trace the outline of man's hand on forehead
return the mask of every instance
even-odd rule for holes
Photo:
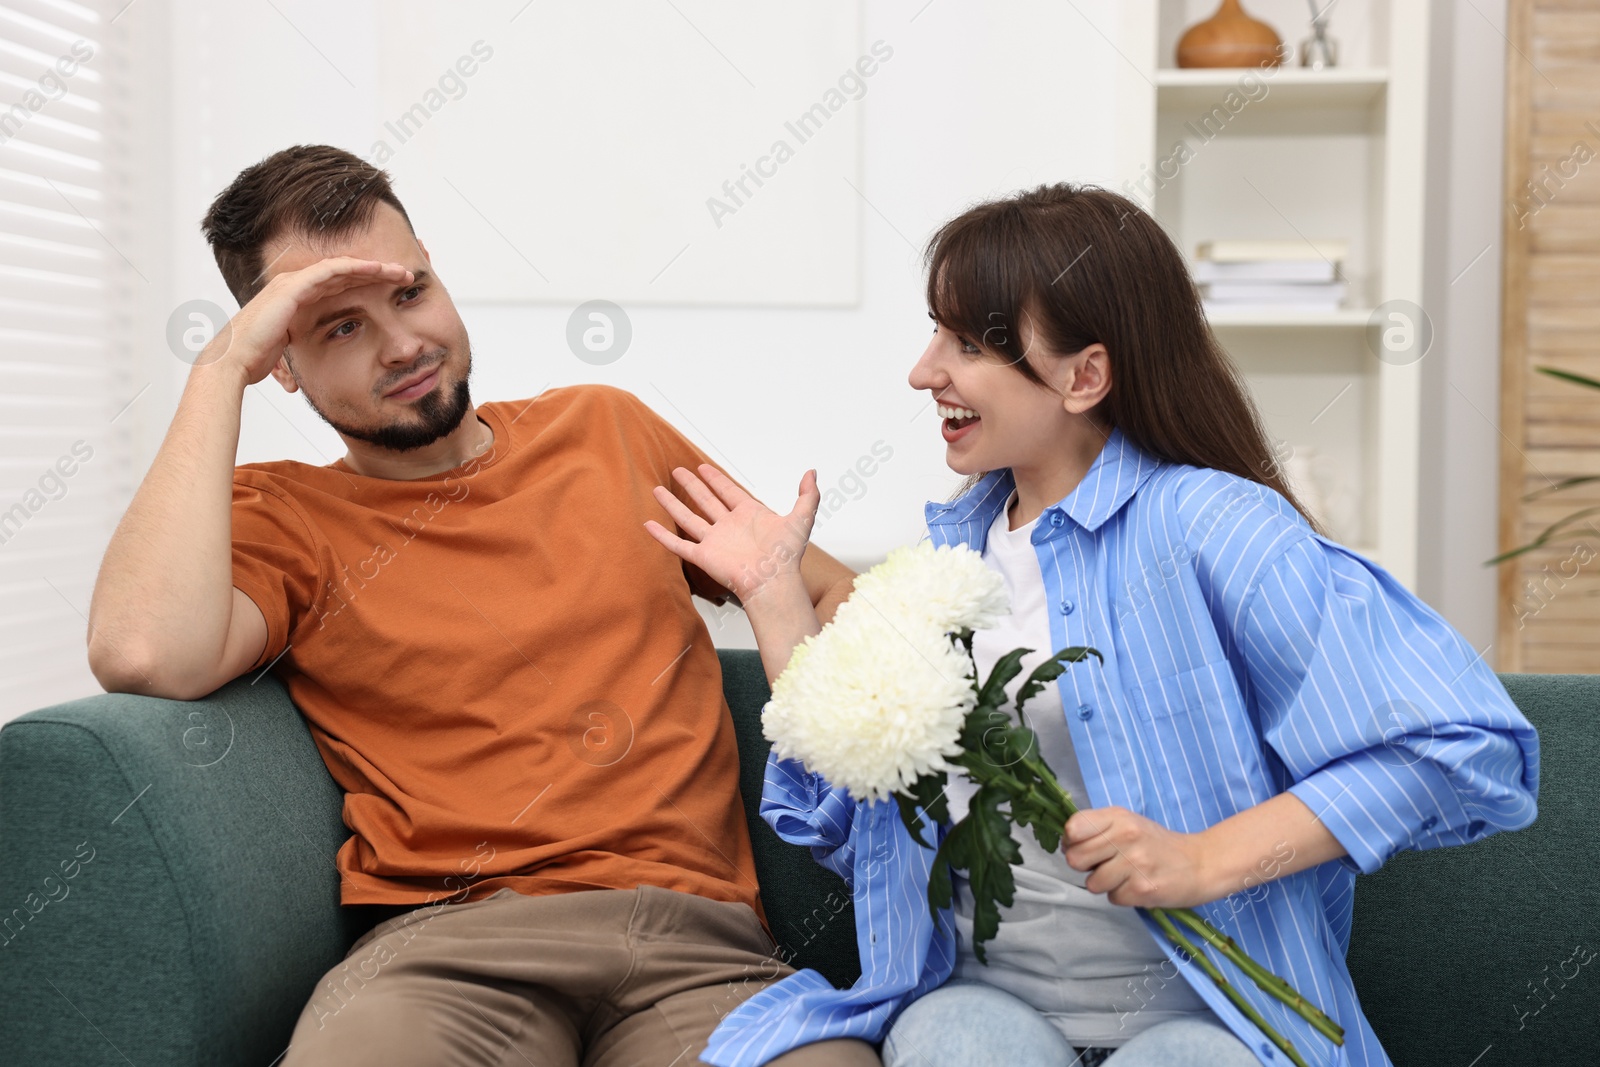
[[[321,259],[304,267],[274,275],[207,345],[196,365],[222,361],[235,363],[244,369],[246,384],[255,384],[267,376],[290,343],[290,325],[295,324],[297,333],[302,312],[346,291],[372,285],[407,287],[415,284],[415,274],[403,264],[343,256]]]
[[[431,280],[432,274],[425,266],[413,269],[399,263],[381,263],[384,268],[395,268],[406,273],[397,281],[389,270],[373,275],[341,271],[330,277],[315,297],[303,301],[289,325],[290,343],[303,343],[315,338],[321,329],[335,324],[338,320],[361,313],[363,309],[359,304],[334,298],[370,289],[378,289],[384,299]],[[359,260],[348,257],[329,257],[312,266],[341,262],[372,263],[380,261]],[[364,294],[365,299],[374,294]]]

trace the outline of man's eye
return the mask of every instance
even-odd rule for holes
[[[415,294],[415,297],[420,297],[423,287],[417,284],[404,292],[403,296],[414,299],[413,294]]]
[[[336,337],[349,336],[349,332],[344,332],[346,327],[354,327],[356,324],[354,320],[348,320],[342,323],[330,333],[329,337]]]

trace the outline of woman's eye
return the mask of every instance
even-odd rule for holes
[[[963,337],[958,334],[955,336],[960,346],[959,350],[964,354],[969,355],[976,355],[981,354],[981,349],[977,346],[968,341]],[[933,329],[935,335],[939,334],[939,324],[937,319],[935,319]],[[931,311],[928,315],[933,318]]]

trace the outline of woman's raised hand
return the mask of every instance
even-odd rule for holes
[[[648,532],[667,549],[697,567],[748,605],[769,582],[799,578],[800,564],[820,501],[815,470],[807,471],[800,482],[798,499],[788,516],[777,515],[710,464],[700,464],[698,476],[683,467],[675,468],[672,474],[701,512],[690,509],[665,486],[656,486],[652,493],[688,538],[678,536],[651,519],[644,524]]]

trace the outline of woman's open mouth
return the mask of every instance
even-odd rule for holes
[[[971,428],[980,421],[980,416],[970,409],[938,405],[938,413],[942,419],[941,432],[947,443],[952,443],[965,436]]]

